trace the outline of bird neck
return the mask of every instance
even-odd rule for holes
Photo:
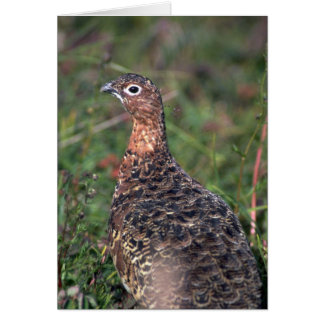
[[[122,160],[118,177],[119,178],[118,191],[123,191],[130,186],[133,181],[139,181],[138,176],[144,172],[145,172],[146,176],[151,175],[151,170],[156,170],[152,166],[157,164],[164,165],[171,163],[172,159],[167,143],[163,112],[159,118],[155,119],[148,119],[144,122],[133,119],[133,129],[126,152]]]
[[[128,146],[128,150],[135,153],[138,157],[146,157],[153,156],[157,153],[167,153],[169,156],[169,152],[167,142],[165,124],[164,118],[164,114],[162,111],[162,115],[154,116],[154,118],[133,119],[133,126],[132,133],[130,137]]]

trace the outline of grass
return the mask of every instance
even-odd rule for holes
[[[160,87],[164,99],[168,140],[170,150],[180,165],[190,174],[210,190],[222,196],[237,213],[248,237],[257,260],[264,285],[264,297],[263,306],[267,307],[267,141],[262,142],[263,150],[258,169],[257,184],[252,185],[257,153],[261,143],[261,130],[266,120],[267,75],[266,70],[266,19],[259,17],[60,17],[58,21],[58,121],[59,125],[58,206],[58,308],[87,309],[132,308],[134,303],[123,288],[106,249],[107,223],[109,216],[109,208],[115,185],[119,162],[126,148],[131,129],[130,120],[116,99],[98,93],[100,86],[126,72],[135,72],[148,76]],[[256,234],[251,234],[251,213],[256,210]],[[256,207],[251,207],[252,194],[256,194]]]

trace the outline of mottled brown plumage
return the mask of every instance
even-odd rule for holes
[[[179,166],[169,152],[166,139],[163,106],[159,90],[149,79],[133,74],[126,74],[102,87],[101,91],[110,93],[118,97],[133,119],[133,128],[129,143],[120,168],[119,177],[112,202],[108,236],[110,253],[120,276],[126,288],[134,297],[142,307],[163,309],[180,308],[259,308],[261,301],[261,284],[255,260],[238,219],[220,196],[213,194],[192,178]]]

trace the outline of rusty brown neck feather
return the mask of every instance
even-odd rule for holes
[[[132,133],[129,140],[128,149],[129,150],[136,153],[139,156],[145,157],[149,154],[153,156],[155,152],[159,151],[164,151],[168,152],[165,130],[164,117],[163,115],[160,116],[153,116],[157,118],[146,119],[145,121],[133,118],[133,128]]]
[[[149,116],[151,118],[139,119],[133,117],[133,127],[126,152],[122,160],[119,175],[120,182],[131,177],[131,172],[140,168],[144,167],[144,161],[151,161],[150,163],[155,163],[152,161],[160,160],[171,160],[171,156],[168,148],[166,136],[164,117],[164,112],[162,111],[160,115]]]

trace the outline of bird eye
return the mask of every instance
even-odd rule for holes
[[[124,91],[130,95],[133,96],[139,94],[141,91],[142,90],[141,87],[138,86],[133,84],[134,85],[129,85]]]
[[[130,92],[135,94],[136,93],[139,91],[139,88],[135,86],[133,86],[128,89]]]

